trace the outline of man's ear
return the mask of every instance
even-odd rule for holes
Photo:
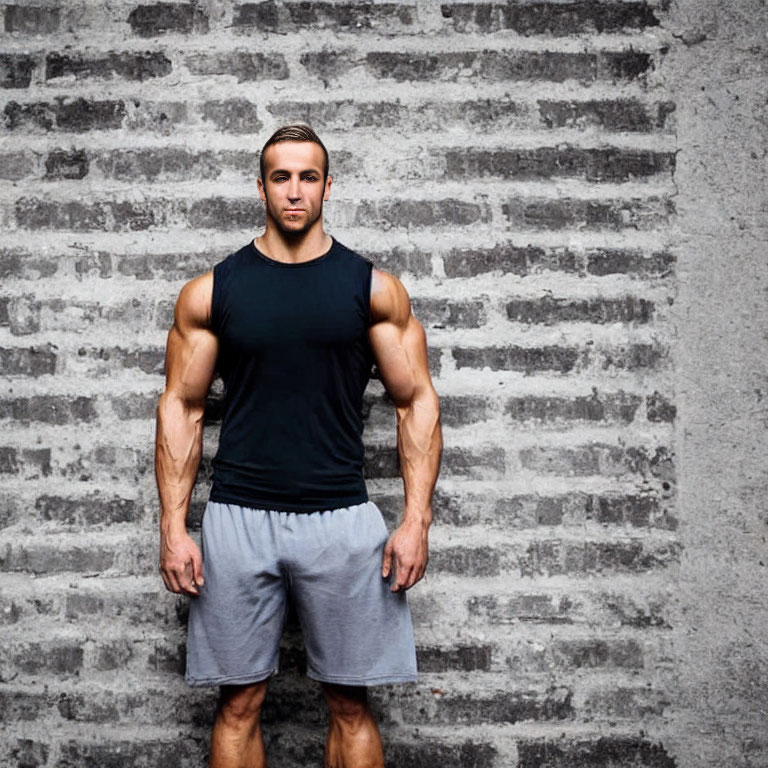
[[[326,201],[329,199],[332,182],[332,177],[329,175],[326,179],[323,200]]]
[[[260,197],[262,201],[266,202],[266,195],[264,185],[262,181],[261,177],[257,177],[257,185]]]

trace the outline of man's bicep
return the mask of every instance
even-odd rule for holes
[[[166,356],[166,391],[172,392],[186,401],[201,401],[206,397],[214,375],[218,351],[218,340],[210,330],[199,328],[180,328],[175,323],[169,332]]]
[[[179,296],[174,313],[174,323],[169,333],[166,354],[166,391],[170,391],[188,401],[201,401],[207,394],[214,375],[218,351],[218,339],[209,326],[212,279],[206,275],[185,286]]]
[[[420,387],[429,382],[429,374],[425,333],[421,325],[411,314],[403,327],[393,322],[380,322],[371,328],[370,337],[375,360],[383,383],[396,405],[409,403]]]

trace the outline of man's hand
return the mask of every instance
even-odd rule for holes
[[[395,592],[409,589],[421,579],[425,573],[428,559],[428,544],[427,540],[428,526],[418,519],[407,518],[390,537],[384,549],[382,565],[382,576],[385,580],[392,574],[390,591]]]
[[[199,548],[190,536],[186,532],[182,534],[161,536],[160,559],[160,569],[165,586],[171,592],[195,596],[199,594],[198,588],[203,586],[203,577],[202,558]]]

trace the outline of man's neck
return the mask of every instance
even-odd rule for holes
[[[311,260],[320,256],[328,250],[332,243],[331,237],[325,233],[322,228],[311,230],[294,239],[289,237],[275,228],[268,225],[265,231],[261,236],[254,238],[254,245],[265,255],[274,260],[292,263],[297,263]]]

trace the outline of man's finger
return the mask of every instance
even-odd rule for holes
[[[383,578],[387,578],[390,574],[392,557],[392,543],[390,538],[385,546],[382,559],[382,566],[381,573]]]
[[[193,576],[193,580],[194,584],[201,588],[204,585],[203,570],[203,565],[201,557],[194,556],[192,562]]]

